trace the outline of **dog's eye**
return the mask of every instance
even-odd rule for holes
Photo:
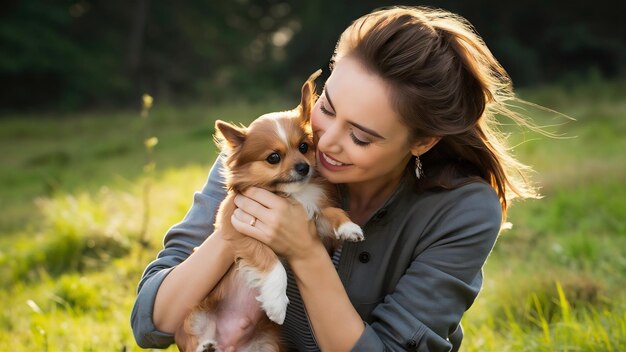
[[[308,150],[308,144],[303,142],[304,143],[301,143],[299,147],[299,151],[303,154],[305,154]]]
[[[281,158],[279,154],[277,153],[271,153],[266,159],[267,162],[271,164],[276,164],[280,162]]]

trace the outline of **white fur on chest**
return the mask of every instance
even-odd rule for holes
[[[319,185],[313,184],[305,184],[298,190],[292,193],[291,192],[291,196],[300,203],[301,203],[306,210],[308,218],[311,219],[319,212],[319,205],[325,196],[323,189]]]

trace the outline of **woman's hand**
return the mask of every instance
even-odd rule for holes
[[[237,207],[232,217],[231,221],[236,230],[243,234],[254,238],[266,244],[278,254],[284,256],[287,260],[296,259],[302,259],[311,253],[312,246],[323,245],[317,236],[314,220],[308,220],[306,211],[300,203],[292,199],[279,196],[269,191],[260,188],[252,187],[244,192],[243,195],[237,195],[234,200]]]

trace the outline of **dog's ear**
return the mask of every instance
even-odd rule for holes
[[[320,75],[323,70],[319,69],[311,75],[303,85],[301,92],[301,101],[299,106],[301,119],[303,120],[303,123],[309,123],[312,109],[317,99],[317,96],[315,90],[315,81]]]
[[[217,141],[222,147],[226,147],[232,150],[237,148],[242,145],[245,140],[246,136],[246,129],[243,127],[238,127],[228,123],[220,120],[216,120],[215,125],[215,129],[217,133]]]

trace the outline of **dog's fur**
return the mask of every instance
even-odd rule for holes
[[[350,221],[346,213],[337,207],[329,193],[333,187],[314,173],[316,160],[310,123],[310,115],[316,98],[314,80],[320,75],[318,70],[303,85],[300,105],[293,110],[271,113],[259,117],[247,128],[237,127],[222,121],[216,121],[216,130],[222,138],[222,149],[228,154],[225,163],[225,176],[228,194],[220,206],[215,226],[232,245],[235,253],[235,263],[214,289],[192,312],[185,321],[184,329],[190,337],[184,351],[222,351],[235,343],[233,335],[240,329],[250,332],[251,338],[244,341],[238,341],[234,351],[280,351],[280,341],[277,324],[282,324],[285,318],[288,299],[286,295],[287,279],[286,271],[276,254],[266,245],[235,230],[231,223],[231,217],[235,209],[234,196],[252,186],[263,188],[301,203],[306,210],[309,219],[315,219],[318,234],[327,242],[346,240],[357,241],[363,239],[363,233],[360,227]]]

